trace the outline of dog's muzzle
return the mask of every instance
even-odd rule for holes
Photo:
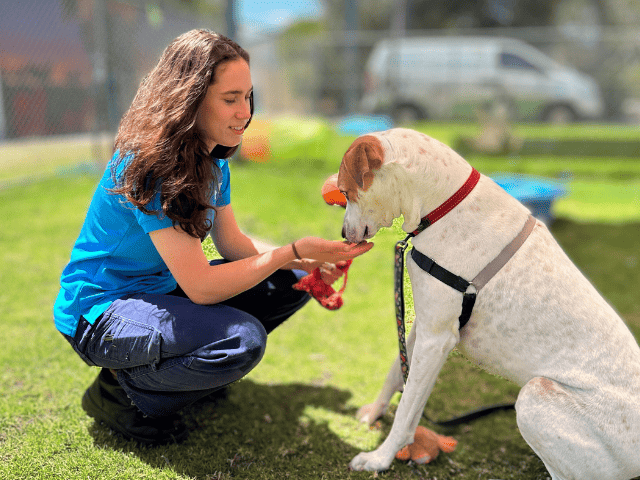
[[[365,228],[363,234],[363,239],[366,239],[369,233],[368,226],[365,226]],[[345,228],[344,225],[341,232],[341,234],[342,238],[347,239]]]

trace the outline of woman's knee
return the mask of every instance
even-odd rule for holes
[[[261,322],[253,316],[247,315],[243,322],[236,324],[233,329],[234,338],[239,338],[239,344],[238,349],[233,351],[233,354],[237,356],[244,365],[237,368],[239,368],[247,373],[257,365],[262,359],[266,349],[267,337],[267,333]]]
[[[205,370],[215,374],[224,372],[228,374],[234,371],[245,375],[257,365],[263,357],[266,348],[267,336],[265,328],[256,318],[243,313],[243,319],[228,326],[225,338],[205,345],[190,353],[191,361],[190,369]]]

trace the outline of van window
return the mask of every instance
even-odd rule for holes
[[[538,67],[525,60],[521,57],[517,55],[509,53],[502,52],[500,56],[500,63],[501,67],[510,69],[531,70],[535,71],[539,73],[543,73],[541,68]]]

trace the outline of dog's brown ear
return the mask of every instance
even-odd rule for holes
[[[338,186],[340,190],[348,193],[350,198],[354,201],[357,188],[361,189],[365,191],[370,187],[374,177],[374,171],[380,169],[383,163],[383,148],[378,138],[370,135],[366,135],[356,139],[344,155],[339,171]]]

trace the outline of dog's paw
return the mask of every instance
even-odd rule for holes
[[[350,462],[349,467],[351,470],[358,471],[383,471],[388,469],[393,458],[389,459],[378,454],[376,450],[371,452],[363,452],[359,454]]]
[[[373,404],[368,404],[361,407],[356,414],[356,418],[362,423],[367,423],[365,424],[371,425],[378,419],[384,415],[386,408],[384,405],[380,405],[376,403],[371,403]]]

